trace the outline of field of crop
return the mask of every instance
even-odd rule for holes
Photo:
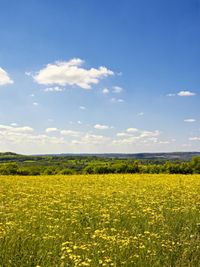
[[[18,177],[14,176],[0,177],[0,186],[1,190],[0,201],[0,267],[36,267],[92,266],[131,266],[146,267],[161,266],[171,267],[200,266],[200,175],[141,175],[99,175]]]

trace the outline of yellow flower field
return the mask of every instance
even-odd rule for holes
[[[155,266],[196,267],[200,266],[200,175],[139,175],[88,175],[66,176],[47,176],[25,177],[14,176],[0,177],[0,267],[33,267],[98,266],[129,266],[150,267]]]

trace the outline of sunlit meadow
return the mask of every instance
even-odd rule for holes
[[[187,176],[181,175],[141,175],[98,175],[19,177],[14,176],[0,177],[1,196],[0,219],[0,267],[40,267],[91,266],[138,266],[142,267],[149,266],[177,266],[181,267],[188,266],[200,267],[200,175]]]

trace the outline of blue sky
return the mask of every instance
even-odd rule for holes
[[[92,0],[63,0],[57,1],[51,0],[1,1],[0,18],[0,151],[11,151],[28,154],[39,153],[98,152],[121,152],[125,153],[171,151],[200,151],[200,110],[199,105],[200,95],[200,0],[128,0],[124,1],[104,0],[100,1]]]

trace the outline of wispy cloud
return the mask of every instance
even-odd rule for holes
[[[105,136],[101,135],[98,135],[90,133],[85,133],[87,134],[83,135],[81,139],[77,140],[73,140],[72,143],[74,145],[94,145],[99,146],[99,145],[101,146],[105,144],[110,141],[110,137]]]
[[[190,118],[188,119],[184,119],[184,123],[185,122],[191,123],[196,122],[196,119]]]
[[[170,93],[166,95],[169,97],[173,97],[177,95],[174,93]]]
[[[98,134],[86,131],[77,131],[73,129],[60,129],[56,127],[48,128],[39,133],[30,126],[22,126],[22,127],[6,125],[0,125],[0,144],[3,150],[8,149],[25,153],[32,151],[32,153],[52,153],[60,151],[81,152],[79,151],[95,152],[99,151],[104,152],[123,151],[130,152],[136,149],[140,150],[145,148],[150,149],[153,147],[160,147],[172,143],[172,139],[164,140],[161,138],[161,134],[158,130],[152,131],[143,130],[132,128],[125,129],[124,132],[119,132],[113,135],[107,134]],[[104,130],[113,128],[107,125],[98,124],[101,126],[96,126],[95,129]],[[199,141],[200,137],[191,137],[189,141]]]
[[[80,106],[79,109],[84,110],[86,110],[86,107],[84,106]]]
[[[104,88],[103,87],[102,92],[104,95],[109,94],[109,92],[110,92],[108,88]]]
[[[189,141],[200,141],[200,137],[191,137],[190,136]]]
[[[113,86],[112,89],[113,94],[114,93],[118,93],[118,94],[122,92],[123,90],[123,88],[119,86]]]
[[[19,127],[15,127],[16,124],[13,125],[12,123],[12,126],[4,125],[0,125],[0,132],[8,132],[23,133],[32,133],[34,131],[32,127],[27,126]]]
[[[18,124],[14,122],[9,125],[13,126],[18,126]]]
[[[35,106],[38,106],[40,104],[37,102],[33,102],[34,107]]]
[[[121,103],[125,102],[124,99],[118,98],[120,99],[116,98],[112,97],[114,98],[111,98],[111,102],[114,103]]]
[[[94,128],[98,130],[106,130],[110,128],[111,127],[107,125],[97,124],[93,126],[95,127]]]
[[[115,139],[112,143],[116,145],[127,145],[143,143],[143,144],[160,143],[164,144],[170,142],[166,140],[163,140],[165,141],[159,140],[160,133],[158,130],[152,131],[141,130],[134,128],[129,128],[125,130],[127,131],[125,132],[121,132],[116,135],[119,139]]]
[[[134,133],[140,131],[136,128],[128,128],[126,131],[129,133]]]
[[[195,96],[196,94],[196,93],[186,90],[182,90],[184,91],[181,91],[177,93],[171,93],[167,94],[167,96],[172,97],[176,96],[185,97]]]
[[[119,132],[115,135],[118,137],[128,137],[133,136],[131,134],[124,132]]]
[[[114,72],[103,66],[99,67],[98,69],[94,68],[88,69],[81,67],[83,65],[84,61],[78,58],[75,58],[68,61],[58,62],[53,63],[49,64],[48,65],[33,76],[34,79],[37,83],[45,85],[61,85],[59,86],[71,85],[69,86],[75,85],[84,89],[91,89],[92,84],[98,84],[101,78],[103,78],[109,76],[114,75]]]
[[[13,84],[13,80],[11,79],[6,71],[0,67],[0,86],[9,85],[9,84]]]
[[[48,87],[44,89],[44,92],[63,92],[65,89],[61,87],[57,86],[53,87]]]
[[[68,136],[77,137],[81,135],[81,133],[77,131],[71,130],[61,130],[60,133],[65,136]]]
[[[48,128],[44,131],[47,133],[57,132],[59,130],[56,128]]]

